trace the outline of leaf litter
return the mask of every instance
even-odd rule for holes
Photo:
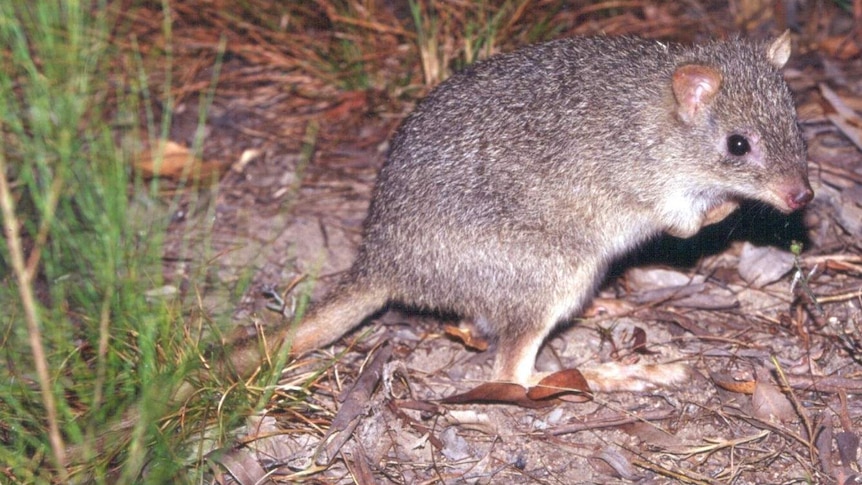
[[[212,480],[221,483],[289,482],[301,479],[326,483],[432,483],[437,482],[514,483],[776,483],[791,482],[844,483],[859,474],[859,441],[862,335],[862,155],[858,143],[862,106],[858,93],[862,60],[845,54],[860,44],[845,39],[839,10],[820,45],[804,36],[786,74],[796,96],[809,154],[816,199],[804,213],[785,218],[757,205],[746,205],[726,222],[688,241],[661,240],[626,261],[609,279],[588,315],[550,341],[539,360],[541,370],[552,373],[602,362],[683,362],[694,374],[684,387],[633,394],[597,393],[586,403],[560,401],[539,409],[514,405],[446,403],[446,398],[480,388],[490,374],[490,354],[465,347],[471,336],[452,338],[436,318],[393,311],[380,316],[375,323],[291,367],[284,379],[304,365],[322,369],[306,392],[305,411],[294,411],[283,404],[298,395],[296,384],[282,385],[262,413],[251,416],[233,444],[211,450]],[[309,274],[297,288],[318,297],[352,261],[377,167],[381,164],[388,136],[424,91],[412,24],[397,2],[347,2],[348,12],[331,1],[296,6],[281,17],[283,28],[229,14],[231,6],[182,1],[171,7],[178,68],[174,121],[168,139],[179,147],[192,146],[199,94],[205,89],[223,37],[227,46],[201,153],[192,157],[177,149],[177,170],[218,159],[219,185],[203,199],[211,210],[197,210],[191,195],[180,202],[166,247],[166,270],[174,287],[183,289],[208,243],[218,269],[200,295],[205,307],[244,326],[253,318],[263,325],[279,323],[262,290],[279,290]],[[542,21],[562,26],[554,36],[597,33],[633,34],[690,41],[739,32],[730,13],[707,1],[690,10],[674,2],[640,3],[608,12],[599,4],[544,13],[551,1],[525,2],[495,47],[501,51],[534,40],[528,27]],[[162,12],[145,5],[129,11],[143,56],[164,46],[158,28]],[[361,50],[354,63],[331,64],[346,38]],[[472,12],[466,4],[439,11],[452,23],[464,22]],[[440,46],[450,63],[463,54],[452,42]],[[792,240],[804,241],[804,252],[797,257],[788,252]],[[275,2],[251,1],[262,12],[276,12]],[[150,82],[157,84],[165,73],[153,64]],[[767,16],[763,25],[784,20]]]

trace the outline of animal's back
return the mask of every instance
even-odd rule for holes
[[[367,274],[392,282],[394,298],[427,307],[443,306],[474,317],[476,312],[489,313],[511,299],[532,298],[572,277],[569,273],[596,266],[597,274],[610,256],[599,236],[609,214],[627,198],[628,176],[612,166],[630,164],[631,153],[637,152],[641,129],[649,120],[639,106],[671,93],[657,93],[660,78],[669,76],[672,66],[666,49],[657,43],[634,39],[584,38],[555,41],[495,57],[458,74],[431,93],[406,120],[393,139],[387,161],[380,172],[357,265]],[[620,66],[611,89],[602,75],[614,66]],[[628,221],[616,221],[639,233],[637,216]],[[582,275],[579,279],[592,281],[593,275]]]

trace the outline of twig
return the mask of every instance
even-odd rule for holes
[[[850,300],[858,298],[862,298],[862,288],[857,289],[849,292],[828,296],[822,296],[818,297],[820,303],[828,303],[844,301]]]
[[[807,443],[812,463],[817,463],[817,451],[814,442],[814,427],[813,427],[806,410],[799,401],[792,389],[784,372],[776,357],[772,356],[772,361],[778,375],[781,384],[787,391],[787,395],[790,399],[797,413],[803,421],[807,435]]]
[[[587,422],[573,424],[559,427],[549,431],[549,434],[557,436],[565,434],[576,433],[581,431],[618,426],[640,422],[649,421],[656,421],[670,418],[676,412],[673,410],[659,410],[661,411],[646,412],[631,416],[616,417],[594,420]]]
[[[684,459],[688,459],[694,456],[703,454],[710,455],[721,449],[728,448],[732,449],[743,444],[763,439],[771,433],[769,430],[763,430],[755,435],[745,436],[735,439],[717,439],[703,438],[709,444],[690,447],[678,450],[667,450],[670,454],[678,455]]]
[[[711,485],[718,482],[702,475],[694,476],[694,472],[689,470],[684,474],[665,468],[660,465],[643,460],[636,459],[631,462],[636,466],[652,471],[657,474],[674,479],[681,483],[684,483],[700,485]]]

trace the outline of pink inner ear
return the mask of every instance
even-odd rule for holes
[[[693,86],[692,101],[701,104],[704,102],[703,100],[711,97],[712,92],[712,86],[708,83],[698,79],[698,83]]]
[[[674,73],[672,83],[673,91],[680,110],[680,114],[686,122],[690,121],[700,110],[708,105],[718,91],[721,83],[721,74],[715,69],[697,64],[680,66]]]

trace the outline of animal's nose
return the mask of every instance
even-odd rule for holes
[[[801,208],[813,199],[814,194],[813,190],[809,187],[805,187],[805,188],[795,193],[788,194],[787,198],[787,202],[789,206],[795,210]]]

